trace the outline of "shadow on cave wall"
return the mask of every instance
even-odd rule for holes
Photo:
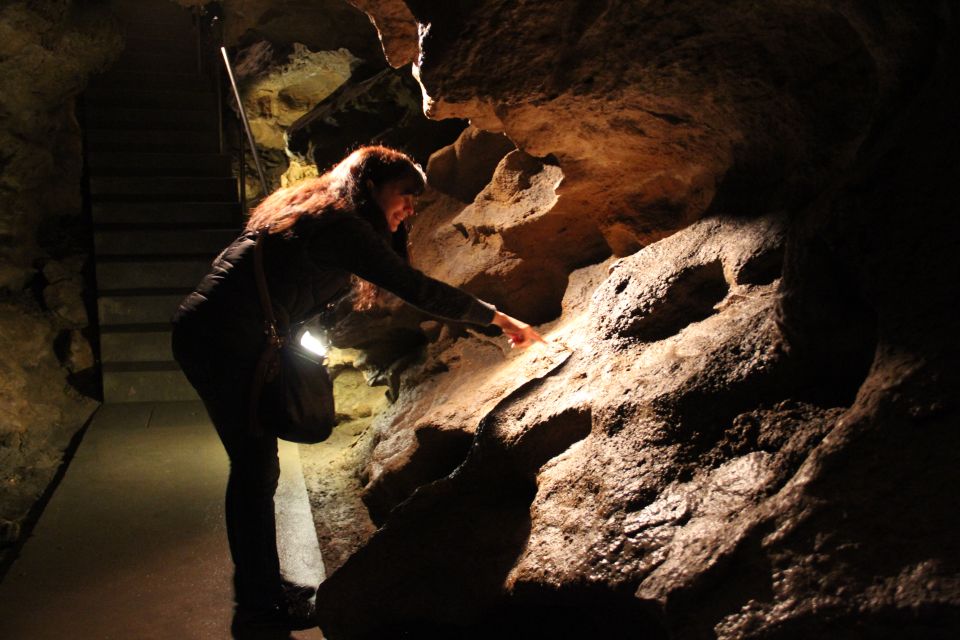
[[[793,349],[802,371],[798,396],[825,406],[851,406],[873,363],[878,342],[877,311],[868,304],[851,269],[835,256],[824,240],[801,227],[795,230],[788,244],[777,322]]]
[[[462,463],[470,449],[473,439],[468,433],[458,430],[444,429],[428,426],[416,430],[417,446],[400,473],[391,478],[389,473],[383,475],[379,482],[369,485],[362,494],[363,500],[369,511],[372,522],[381,526],[395,507],[410,496],[417,488],[447,476]]]
[[[481,620],[465,625],[450,624],[444,625],[428,621],[414,622],[381,628],[361,638],[372,640],[388,637],[408,637],[426,640],[446,640],[453,638],[468,640],[486,640],[492,638],[542,640],[573,638],[601,638],[605,640],[666,640],[669,636],[658,622],[655,608],[639,601],[629,592],[615,592],[603,587],[584,586],[559,590],[540,588],[518,588],[514,599],[484,611]]]

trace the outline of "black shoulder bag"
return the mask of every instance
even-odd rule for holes
[[[308,444],[320,442],[328,437],[336,423],[332,381],[324,363],[324,358],[303,348],[289,332],[289,326],[277,324],[263,268],[263,232],[257,238],[254,249],[254,267],[257,286],[263,312],[266,343],[257,365],[251,390],[249,413],[251,433],[256,437],[268,432],[284,440]]]

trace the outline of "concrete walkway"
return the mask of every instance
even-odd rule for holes
[[[223,497],[226,485],[227,459],[200,402],[105,404],[96,415],[64,477],[19,556],[0,586],[0,638],[7,640],[113,640],[229,639],[232,565],[229,558],[223,515]],[[278,535],[284,542],[281,560],[286,573],[304,582],[322,579],[322,567],[295,444],[282,443],[281,452],[282,477],[278,497]],[[304,640],[323,638],[317,630],[295,633]]]

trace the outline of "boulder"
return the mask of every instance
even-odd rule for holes
[[[758,253],[760,244],[775,245],[782,236],[774,220],[710,219],[621,261],[574,271],[560,319],[541,328],[549,342],[524,352],[507,353],[504,338],[460,340],[432,345],[424,364],[406,374],[400,400],[377,420],[377,441],[372,455],[364,499],[384,527],[321,587],[346,599],[359,584],[352,582],[389,556],[404,558],[395,564],[397,581],[402,573],[419,586],[362,624],[339,604],[324,610],[323,629],[334,637],[360,637],[383,628],[412,629],[426,633],[454,624],[492,632],[513,618],[512,607],[532,606],[555,593],[591,580],[612,593],[602,606],[621,607],[615,593],[626,565],[597,565],[600,548],[620,540],[610,515],[629,513],[632,505],[666,487],[674,476],[697,468],[700,455],[722,456],[723,424],[767,399],[772,402],[784,392],[787,364],[772,316],[778,279],[762,285],[741,285],[725,280],[743,256]],[[653,313],[676,315],[666,288],[656,286],[702,264],[718,264],[712,274],[723,283],[722,306],[670,322],[671,330],[654,341],[610,333],[605,327],[613,314],[630,316],[632,312],[615,306],[643,300],[642,291],[659,291],[668,302]],[[373,590],[387,592],[394,588],[394,573],[383,574]],[[663,263],[661,273],[647,274],[648,250]],[[418,536],[436,542],[411,554],[407,546]],[[627,276],[648,282],[633,289],[621,286]],[[688,396],[709,387],[717,390],[693,402]],[[758,471],[762,488],[774,481]],[[427,614],[418,601],[443,613]],[[818,439],[811,435],[803,444],[809,449]],[[439,580],[443,593],[429,596]],[[484,569],[468,558],[484,557]],[[428,578],[443,563],[441,577]],[[689,451],[675,443],[691,442]],[[610,557],[625,556],[619,548]]]

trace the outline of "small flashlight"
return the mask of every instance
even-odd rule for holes
[[[312,334],[308,331],[304,329],[299,341],[301,346],[311,352],[319,356],[324,357],[327,355],[328,349],[326,345],[317,337]]]

